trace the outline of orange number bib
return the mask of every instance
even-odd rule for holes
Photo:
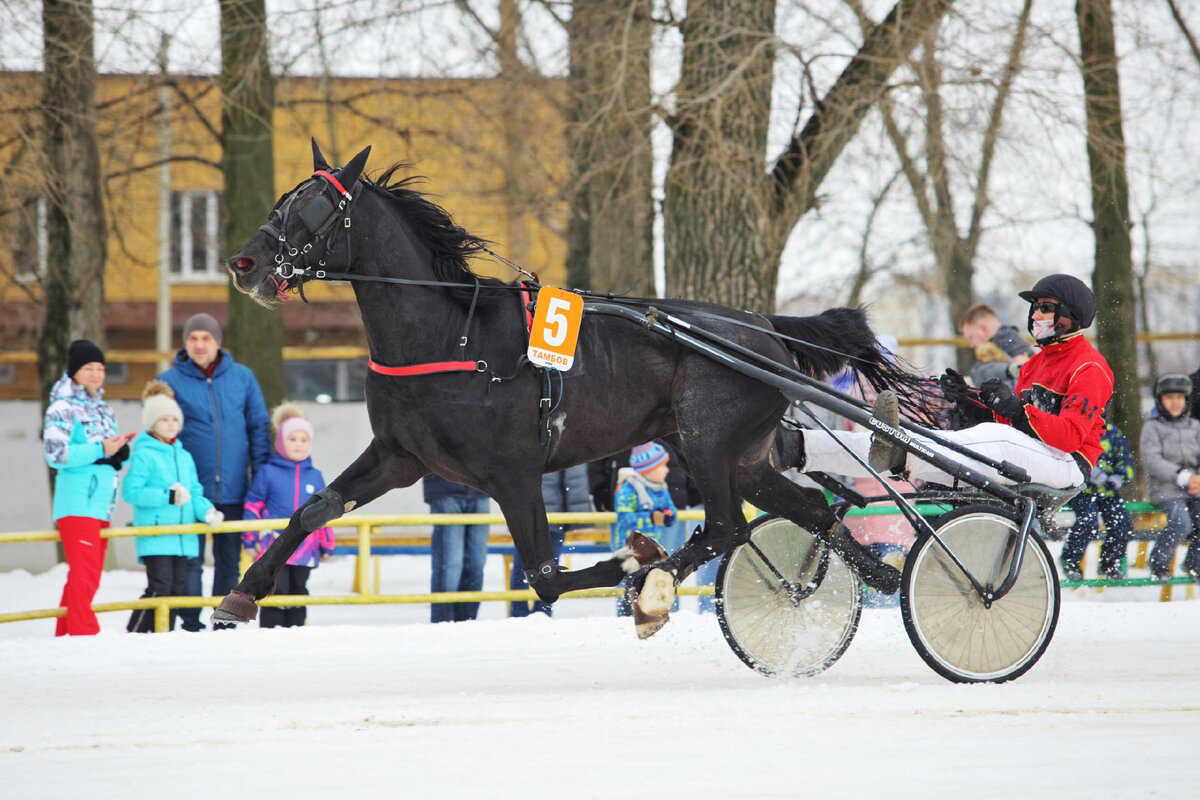
[[[573,365],[575,350],[581,322],[584,302],[580,295],[564,290],[551,287],[543,287],[539,289],[534,319],[532,323],[527,358],[535,365],[566,371]]]

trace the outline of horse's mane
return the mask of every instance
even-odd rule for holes
[[[437,280],[453,283],[473,283],[477,280],[484,290],[479,292],[478,305],[493,303],[505,297],[506,293],[499,291],[487,291],[487,287],[506,287],[511,285],[501,280],[476,275],[469,266],[470,259],[486,250],[493,242],[470,233],[457,224],[446,210],[429,199],[427,195],[413,188],[414,184],[425,182],[426,178],[418,175],[396,178],[395,173],[402,169],[409,169],[413,165],[397,162],[372,179],[364,179],[364,185],[369,189],[387,198],[407,222],[413,233],[418,236],[433,255],[432,267]],[[474,288],[447,287],[447,292],[462,303],[470,302],[474,294]]]

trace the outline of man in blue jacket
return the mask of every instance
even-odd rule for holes
[[[201,313],[190,316],[183,326],[184,348],[177,353],[173,367],[158,377],[171,387],[187,421],[179,436],[182,445],[193,457],[205,495],[227,520],[243,520],[243,502],[252,472],[265,463],[271,451],[269,415],[259,385],[251,370],[235,361],[229,352],[221,349],[221,327],[210,314]],[[240,532],[212,534],[214,569],[212,597],[224,597],[238,583],[241,546]],[[188,595],[202,596],[201,576],[205,550],[204,536],[200,534],[199,557],[189,560]],[[193,631],[203,629],[199,609],[181,609],[182,628]],[[231,628],[233,624],[216,624],[213,628]]]

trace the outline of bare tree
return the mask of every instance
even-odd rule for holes
[[[101,169],[96,135],[94,27],[92,0],[43,0],[44,73],[42,101],[43,120],[44,188],[47,210],[47,272],[43,281],[43,315],[39,326],[37,347],[39,366],[40,397],[45,405],[50,388],[65,366],[68,343],[74,338],[88,338],[104,346],[104,271],[107,251],[105,215],[101,195]]]
[[[964,312],[975,300],[974,283],[975,259],[983,232],[983,221],[990,204],[989,185],[1004,114],[1021,61],[1032,9],[1032,0],[1024,0],[1015,27],[1005,62],[995,83],[995,89],[980,139],[978,164],[968,182],[972,192],[970,213],[965,232],[961,232],[951,174],[953,155],[948,147],[942,97],[942,70],[938,55],[938,37],[934,30],[927,34],[920,59],[913,66],[925,105],[924,148],[924,168],[911,154],[908,138],[898,122],[889,97],[881,98],[880,107],[885,128],[895,148],[928,236],[941,286],[948,300],[951,327],[955,327]],[[965,372],[974,359],[967,349],[959,349],[958,368]]]
[[[1081,63],[1087,119],[1087,151],[1090,170],[1095,251],[1093,283],[1098,308],[1103,311],[1097,316],[1097,343],[1117,378],[1107,417],[1121,429],[1135,450],[1140,437],[1141,421],[1136,345],[1136,306],[1134,302],[1132,248],[1130,233],[1129,195],[1119,79],[1111,0],[1077,0],[1076,9],[1081,49]]]
[[[225,182],[222,228],[227,249],[235,249],[252,237],[272,207],[275,199],[273,134],[274,80],[270,72],[265,0],[220,0],[222,56],[221,87],[222,96],[221,117],[222,166]],[[229,283],[229,321],[223,342],[255,373],[268,406],[279,402],[285,394],[282,353],[283,317],[259,306]]]
[[[774,48],[774,3],[767,0],[724,0],[692,7],[684,24],[684,63],[672,125],[675,138],[664,203],[668,288],[671,292],[759,311],[773,311],[780,255],[797,221],[814,205],[820,185],[870,109],[876,105],[895,69],[950,6],[953,0],[900,0],[884,20],[870,29],[858,51],[765,176],[763,170]]]

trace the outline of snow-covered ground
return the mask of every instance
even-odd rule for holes
[[[843,658],[820,677],[770,680],[744,667],[725,644],[714,617],[698,615],[691,599],[658,636],[639,643],[628,620],[614,617],[612,599],[560,601],[554,618],[505,619],[501,603],[484,603],[480,622],[429,626],[427,606],[313,607],[306,628],[134,636],[124,633],[127,612],[103,614],[98,637],[53,639],[53,620],[0,624],[5,679],[0,690],[0,792],[11,798],[247,797],[612,798],[932,798],[969,794],[991,799],[1193,797],[1197,787],[1191,763],[1200,734],[1200,601],[1151,602],[1156,590],[1066,591],[1057,634],[1043,660],[1021,679],[1004,685],[954,685],[931,672],[907,641],[897,608],[865,609],[859,633]],[[7,611],[55,606],[65,573],[61,566],[42,574],[0,572],[0,608]],[[384,592],[423,591],[429,564],[416,558],[389,558],[383,562]],[[347,593],[352,579],[352,559],[335,559],[314,573],[313,593]],[[106,572],[97,602],[134,597],[144,585],[140,572]],[[485,588],[499,588],[499,559],[492,559]]]

